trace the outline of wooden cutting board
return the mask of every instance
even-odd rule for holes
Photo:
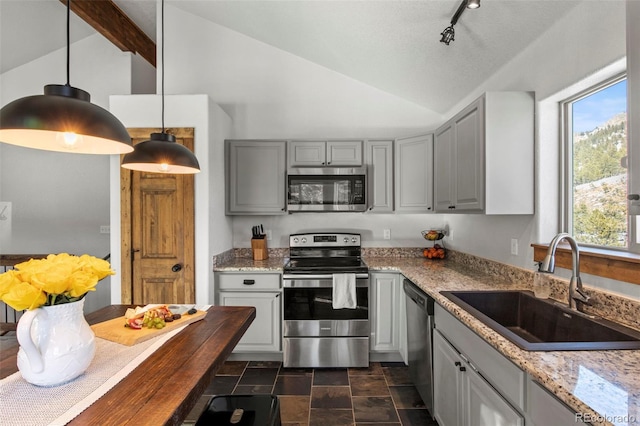
[[[206,311],[202,311],[198,310],[194,315],[183,314],[181,318],[171,322],[167,322],[165,327],[161,329],[151,329],[147,328],[137,329],[133,329],[124,326],[126,320],[124,316],[96,324],[91,326],[96,336],[114,342],[129,346],[145,341],[181,327],[203,319],[206,315]]]

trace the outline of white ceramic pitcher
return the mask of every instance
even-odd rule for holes
[[[84,299],[76,302],[43,307],[25,312],[19,321],[17,328],[17,338],[20,345],[17,360],[18,369],[25,380],[30,383],[40,386],[56,386],[75,379],[87,369],[95,354],[95,336],[93,331],[87,323],[83,313]]]

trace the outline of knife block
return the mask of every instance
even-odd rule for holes
[[[266,260],[268,257],[268,251],[266,242],[266,238],[259,239],[253,238],[251,241],[252,252],[253,256],[253,260]]]

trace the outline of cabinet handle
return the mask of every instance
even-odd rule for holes
[[[243,284],[246,285],[253,285],[255,284],[255,280],[253,279],[245,279],[244,281],[243,279]]]
[[[327,161],[327,165],[330,165],[331,164],[330,160],[328,163]]]
[[[428,207],[427,210],[431,210],[431,207]]]
[[[627,197],[627,199],[631,201],[636,200],[640,200],[640,194],[629,194]]]
[[[461,362],[455,362],[454,365],[460,367],[462,365]]]
[[[459,367],[459,371],[464,372],[466,371],[466,367]]]

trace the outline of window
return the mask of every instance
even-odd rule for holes
[[[630,224],[627,212],[627,182],[628,178],[627,159],[628,148],[627,141],[627,81],[625,76],[621,76],[591,88],[563,102],[563,115],[566,162],[566,172],[565,205],[566,209],[565,228],[581,244],[626,250],[630,248]]]

